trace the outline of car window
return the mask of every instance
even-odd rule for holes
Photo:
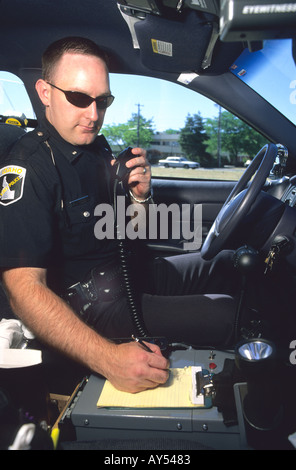
[[[187,88],[166,81],[153,78],[115,74],[111,74],[111,89],[116,99],[107,111],[102,132],[106,137],[115,153],[130,145],[135,146],[139,145],[146,149],[152,168],[152,177],[163,177],[205,179],[238,180],[251,158],[265,142],[259,142],[254,138],[250,139],[254,144],[254,149],[241,148],[235,156],[230,149],[238,147],[233,145],[230,138],[239,135],[241,145],[243,132],[248,133],[247,126],[240,120],[218,106],[212,101]],[[0,72],[0,122],[16,117],[20,119],[35,119],[35,114],[24,85],[18,77],[8,72]],[[202,145],[198,148],[192,137],[197,132],[202,138]],[[167,165],[162,161],[168,159],[175,164]]]
[[[115,97],[115,101],[107,111],[102,132],[108,140],[114,152],[118,152],[129,145],[138,145],[146,149],[152,166],[152,176],[157,177],[172,177],[204,179],[238,180],[251,159],[266,142],[258,133],[254,139],[254,131],[241,121],[209,99],[183,86],[171,83],[167,81],[153,78],[116,74],[111,74],[110,80],[112,93]],[[163,159],[176,160],[177,156],[176,166],[164,165]],[[180,157],[190,161],[196,162],[196,165],[181,165]],[[246,141],[255,143],[253,148],[242,144]],[[234,142],[239,137],[239,142]]]
[[[22,81],[15,75],[11,73],[5,72],[0,72],[0,114],[2,117],[0,122],[4,122],[9,118],[20,118],[22,121],[24,118],[31,119],[35,119],[35,114],[28,95],[24,85]]]

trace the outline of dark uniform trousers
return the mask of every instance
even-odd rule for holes
[[[133,274],[132,283],[138,278],[137,286],[142,292],[139,296],[139,312],[142,316],[149,336],[164,336],[171,342],[181,342],[195,346],[229,347],[232,343],[237,305],[237,300],[233,296],[239,289],[239,277],[233,266],[232,259],[233,255],[232,251],[222,251],[213,261],[204,261],[198,253],[180,255],[164,258],[157,258],[146,270],[140,261]],[[137,334],[132,316],[130,313],[124,292],[119,299],[104,302],[100,301],[94,304],[91,315],[90,322],[95,329],[104,336],[111,338],[122,338]]]

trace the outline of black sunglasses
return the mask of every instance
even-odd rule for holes
[[[95,101],[98,109],[105,109],[109,107],[113,103],[114,99],[113,95],[100,96],[96,98],[92,98],[92,97],[84,93],[75,91],[66,91],[56,86],[51,83],[47,82],[51,87],[55,88],[64,93],[66,98],[68,102],[77,107],[82,108],[87,108],[91,103]]]

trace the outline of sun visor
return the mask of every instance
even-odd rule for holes
[[[198,72],[208,67],[211,61],[211,55],[218,37],[218,25],[211,21],[207,21],[204,16],[200,15],[194,11],[183,12],[178,21],[152,15],[147,15],[143,20],[135,22],[134,26],[143,65],[150,69],[155,70],[176,73],[191,71]]]

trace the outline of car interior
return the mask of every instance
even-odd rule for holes
[[[190,178],[152,177],[153,195],[155,204],[190,204],[189,221],[193,220],[195,205],[202,206],[202,243],[198,250],[205,259],[210,260],[224,249],[234,250],[234,262],[241,280],[241,289],[237,294],[238,324],[242,307],[246,302],[255,314],[249,325],[238,325],[237,344],[233,350],[222,351],[200,348],[196,345],[169,345],[169,353],[175,366],[202,365],[202,373],[199,379],[199,392],[205,396],[207,405],[197,409],[151,410],[98,409],[96,403],[103,378],[83,376],[71,393],[50,389],[51,395],[59,407],[63,396],[67,395],[53,428],[58,431],[60,448],[67,450],[78,449],[172,450],[181,453],[189,449],[294,449],[296,426],[295,392],[296,384],[296,326],[295,303],[296,281],[296,90],[296,8],[293,2],[226,0],[27,0],[0,0],[0,12],[3,19],[0,34],[0,71],[13,73],[23,82],[36,117],[12,123],[3,114],[0,119],[0,151],[2,156],[16,139],[30,128],[35,127],[43,111],[35,89],[35,83],[40,76],[42,53],[51,42],[66,36],[81,36],[89,38],[102,47],[108,56],[110,73],[114,75],[141,76],[173,83],[208,98],[246,123],[266,138],[266,145],[250,156],[251,162],[238,181],[195,178],[190,172]],[[183,239],[168,239],[147,240],[145,249],[148,256],[167,256],[185,253]],[[13,426],[0,408],[0,437]],[[1,296],[0,318],[12,318],[4,292]],[[43,397],[34,375],[32,385]],[[0,388],[7,379],[0,371]],[[166,349],[165,334],[159,343]],[[25,373],[21,380],[28,381],[27,369]]]

